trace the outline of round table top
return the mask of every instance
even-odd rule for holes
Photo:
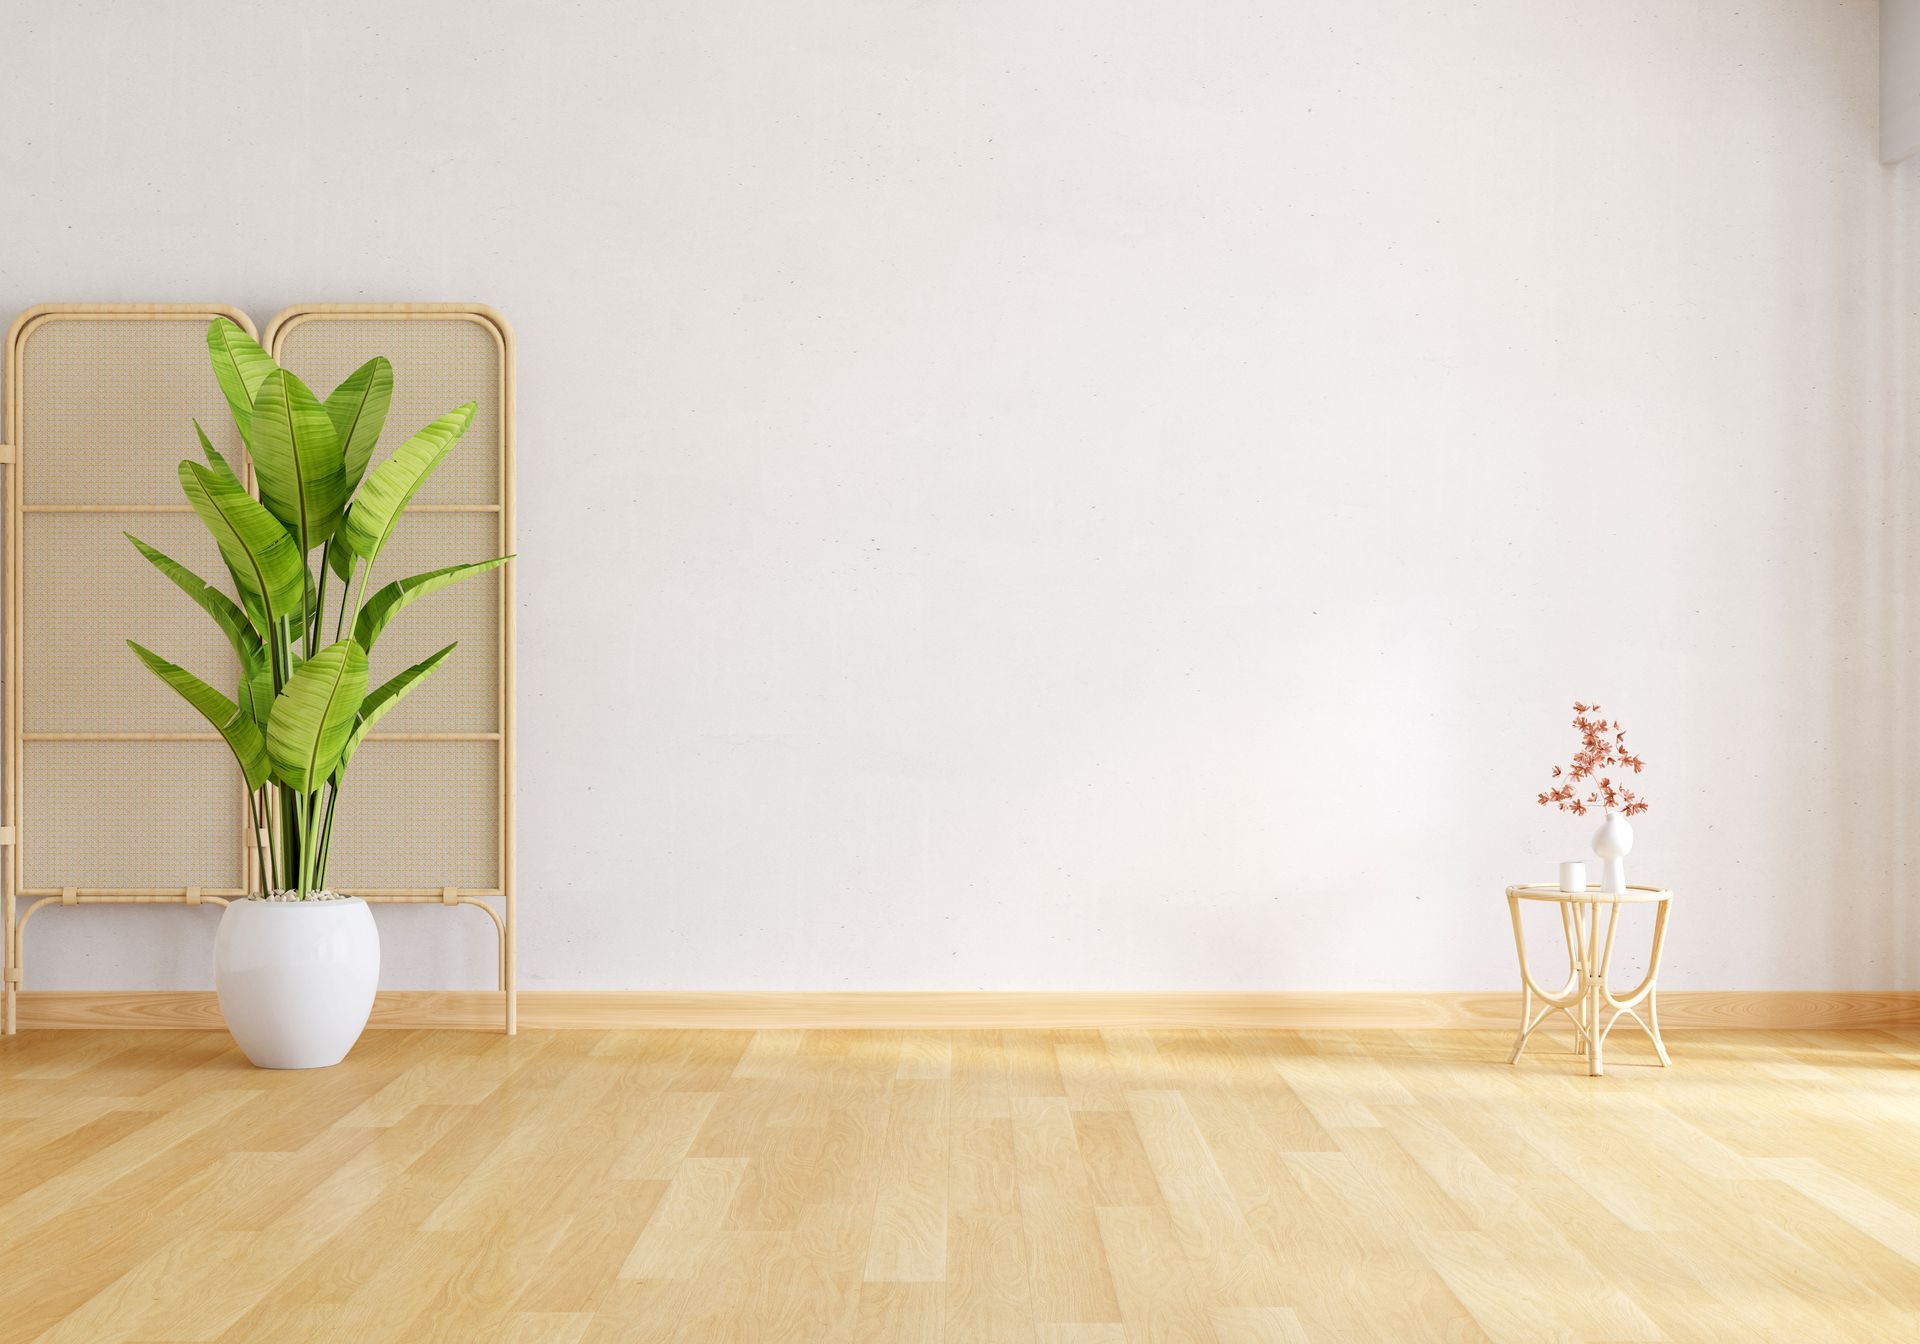
[[[1597,884],[1589,884],[1584,892],[1567,892],[1560,889],[1557,882],[1508,886],[1507,895],[1515,898],[1566,903],[1584,902],[1607,903],[1649,903],[1669,901],[1673,898],[1673,891],[1667,889],[1629,883],[1625,893],[1606,893],[1601,891]]]

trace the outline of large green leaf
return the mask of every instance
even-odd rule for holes
[[[242,712],[248,715],[264,733],[267,726],[274,696],[271,667],[264,658],[260,663],[244,670],[238,687],[237,703]]]
[[[392,532],[406,506],[471,423],[477,404],[471,402],[439,418],[409,439],[367,476],[342,524],[342,533],[353,552],[371,564]]]
[[[293,535],[303,555],[325,542],[338,524],[347,493],[341,444],[328,411],[300,379],[285,370],[275,369],[261,382],[255,399],[250,446],[263,504]]]
[[[235,324],[226,318],[215,318],[208,328],[207,342],[215,374],[243,437],[250,441],[251,423],[257,391],[264,380],[276,367],[270,356]]]
[[[328,566],[344,585],[350,580],[352,569],[356,559],[352,551],[346,544],[342,531],[337,531],[329,542],[326,552],[326,562]]]
[[[208,528],[241,589],[243,599],[250,596],[259,603],[269,624],[300,614],[306,571],[294,541],[261,503],[247,494],[230,475],[222,477],[192,461],[181,461],[179,469],[180,483],[189,501]]]
[[[204,430],[196,419],[193,423],[209,467],[215,475],[239,485],[238,477],[224,456],[214,448]]]
[[[506,556],[483,561],[455,565],[423,573],[388,583],[368,598],[356,617],[353,634],[356,641],[370,653],[377,638],[394,615],[413,601],[469,576],[497,568],[514,557]]]
[[[245,672],[239,685],[236,699],[240,707],[252,717],[264,733],[266,729],[275,695],[271,664],[264,659],[261,663]],[[288,654],[290,659],[289,676],[301,666],[303,660],[297,649],[289,649]]]
[[[212,587],[188,569],[130,533],[125,533],[128,539],[145,558],[170,579],[216,621],[229,640],[244,669],[265,662],[262,638],[248,617],[235,602],[224,593]]]
[[[457,648],[457,643],[446,646],[430,656],[398,673],[368,695],[361,707],[358,718],[341,753],[336,771],[343,772],[367,734],[378,721],[417,684],[438,667]]]
[[[216,478],[228,483],[243,493],[247,493],[225,457],[214,448],[204,430],[195,419],[194,426],[210,469]],[[240,594],[242,606],[254,627],[264,639],[268,631],[268,624],[257,599],[248,590],[237,571],[228,565],[235,584],[235,591]]]
[[[250,791],[259,788],[269,776],[268,751],[256,723],[232,701],[190,673],[131,640],[129,646],[149,669],[174,689],[221,733],[239,764]]]
[[[376,356],[353,373],[326,398],[325,407],[342,449],[346,494],[350,496],[361,480],[382,431],[391,400],[393,385],[393,368],[384,357]]]
[[[313,792],[335,770],[365,696],[369,674],[366,653],[350,639],[335,642],[295,669],[272,705],[265,739],[275,776],[299,792]]]

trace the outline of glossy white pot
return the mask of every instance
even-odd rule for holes
[[[215,942],[215,983],[223,1016],[235,1041],[255,1066],[279,1069],[317,1068],[338,1063],[358,1039],[370,1015],[379,973],[379,940],[367,902],[356,899],[318,901],[235,900],[225,908]]]

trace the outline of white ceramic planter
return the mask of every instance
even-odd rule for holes
[[[317,1068],[338,1063],[357,1041],[370,1015],[378,979],[379,945],[376,926],[365,901],[356,899],[296,902],[235,900],[225,908],[215,942],[215,983],[223,1016],[236,1043],[257,1067],[282,1069]]]

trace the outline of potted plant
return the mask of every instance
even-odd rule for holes
[[[1605,819],[1593,838],[1594,853],[1602,860],[1600,891],[1618,895],[1626,890],[1624,861],[1635,840],[1629,818],[1648,811],[1648,804],[1622,782],[1616,782],[1611,771],[1630,771],[1637,776],[1644,768],[1644,760],[1628,748],[1622,723],[1601,718],[1601,706],[1576,701],[1572,726],[1580,735],[1581,743],[1568,767],[1552,766],[1551,777],[1555,782],[1537,796],[1537,803],[1582,817],[1595,805],[1605,810]]]
[[[369,471],[392,395],[393,371],[386,358],[371,358],[322,400],[229,321],[218,319],[207,330],[210,358],[259,482],[257,499],[195,423],[205,462],[181,461],[177,473],[186,498],[212,535],[233,582],[230,595],[130,534],[134,547],[217,623],[239,659],[239,682],[232,698],[132,640],[134,654],[216,728],[239,764],[261,859],[259,889],[226,906],[215,942],[215,982],[223,1015],[239,1047],[261,1068],[308,1068],[336,1064],[357,1040],[371,1011],[380,962],[377,933],[366,902],[329,890],[327,877],[337,804],[356,750],[376,723],[453,653],[454,644],[370,687],[370,658],[387,623],[411,602],[458,580],[503,565],[510,556],[458,564],[386,583],[368,595],[368,577],[410,501],[472,422],[474,402],[436,418]],[[339,590],[328,638],[328,596],[335,579]]]

